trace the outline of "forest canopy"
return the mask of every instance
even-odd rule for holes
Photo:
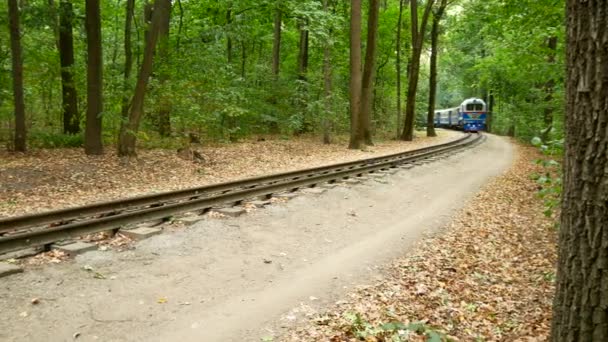
[[[429,104],[431,45],[436,38],[437,76],[437,108],[455,107],[467,97],[480,97],[493,104],[491,131],[526,138],[541,136],[545,139],[559,138],[563,129],[564,57],[564,1],[534,0],[427,0],[423,1],[387,0],[360,1],[361,32],[355,45],[351,45],[353,2],[337,0],[245,0],[235,1],[119,0],[115,1],[7,0],[0,5],[0,75],[0,142],[10,150],[21,149],[16,144],[21,129],[29,147],[85,147],[85,140],[99,140],[99,147],[133,144],[124,154],[135,154],[135,147],[174,147],[193,134],[205,141],[233,141],[259,134],[279,134],[286,137],[306,133],[320,134],[329,142],[332,135],[350,133],[352,126],[352,72],[351,49],[360,45],[363,83],[371,81],[370,94],[359,93],[370,100],[367,135],[397,138],[408,125],[424,128]],[[20,64],[22,68],[23,114],[20,120],[18,86]],[[437,20],[437,38],[431,33]],[[99,10],[99,21],[95,20],[96,5]],[[98,53],[101,63],[94,62]]]

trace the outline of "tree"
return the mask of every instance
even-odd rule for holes
[[[396,73],[396,132],[396,138],[399,138],[400,133],[401,113],[402,108],[401,93],[401,43],[402,21],[404,2],[405,0],[399,0],[399,10],[397,26],[396,41],[396,57],[395,61]]]
[[[435,0],[427,0],[420,27],[418,27],[418,16],[417,1],[410,1],[411,17],[411,37],[412,46],[411,63],[409,67],[409,73],[405,120],[401,139],[407,141],[412,141],[413,137],[415,118],[415,103],[419,76],[420,64],[420,60],[428,19]]]
[[[121,118],[123,122],[128,120],[129,108],[129,102],[130,98],[128,95],[129,85],[129,81],[131,74],[133,62],[131,42],[132,28],[134,13],[135,0],[127,0],[126,4],[124,36],[124,45],[125,63],[123,77],[123,93],[121,107]]]
[[[87,40],[87,106],[85,136],[85,153],[89,155],[99,155],[103,153],[102,137],[103,87],[103,69],[102,48],[101,25],[100,4],[99,0],[86,0],[86,16],[85,20],[86,24]]]
[[[608,173],[608,157],[606,153],[608,142],[606,127],[608,120],[608,35],[607,26],[608,1],[589,1],[567,0],[567,28],[568,44],[567,48],[566,113],[566,129],[562,210],[559,237],[559,253],[551,339],[555,341],[608,341]]]
[[[161,94],[159,94],[159,106],[158,110],[159,130],[159,134],[164,137],[170,136],[171,131],[171,126],[170,115],[172,106],[170,96],[164,88],[166,87],[170,77],[169,66],[169,41],[171,10],[171,0],[163,0],[163,11],[169,12],[162,19],[159,31],[159,44],[158,58],[160,62],[159,79]]]
[[[275,79],[278,80],[280,68],[280,59],[281,37],[282,11],[281,7],[281,2],[277,0],[274,16],[273,44],[272,57],[272,73]]]
[[[331,125],[328,117],[331,111],[332,82],[331,53],[331,46],[328,38],[324,43],[323,48],[323,68],[324,90],[324,107],[325,113],[323,120],[323,140],[324,144],[331,144],[330,127]],[[323,0],[323,9],[326,15],[329,13],[328,0]],[[329,34],[331,34],[331,30],[329,30]]]
[[[78,110],[78,103],[77,92],[73,77],[74,57],[73,28],[72,22],[74,18],[73,7],[71,1],[65,0],[61,0],[59,6],[59,50],[61,70],[62,90],[63,116],[63,131],[67,134],[76,134],[80,132],[80,118]]]
[[[369,5],[368,26],[365,62],[362,79],[361,99],[360,120],[359,126],[360,134],[367,145],[373,145],[371,127],[372,105],[374,100],[373,95],[376,68],[375,68],[379,9],[380,4],[380,0],[370,0]]]
[[[434,115],[436,103],[437,75],[437,59],[438,51],[437,47],[439,38],[439,27],[440,21],[447,6],[447,0],[441,0],[440,4],[433,14],[433,20],[431,32],[431,46],[430,67],[429,90],[429,95],[427,119],[427,137],[435,137],[436,133],[434,127]]]
[[[23,80],[23,67],[21,41],[19,19],[19,8],[17,0],[8,0],[9,18],[9,26],[11,46],[12,60],[13,89],[14,99],[15,123],[14,146],[14,151],[26,152],[26,137],[25,110]]]
[[[139,126],[144,113],[144,101],[147,87],[153,68],[153,62],[155,49],[160,33],[160,28],[165,17],[169,15],[169,9],[166,5],[166,0],[155,0],[152,16],[152,23],[146,38],[146,42],[143,59],[131,104],[128,121],[121,126],[118,147],[118,154],[121,156],[136,156],[136,135],[139,129]]]
[[[359,127],[360,123],[361,98],[362,72],[361,67],[361,0],[351,0],[350,36],[350,111],[351,127],[349,149],[360,149],[363,138]]]

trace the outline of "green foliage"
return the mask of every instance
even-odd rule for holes
[[[352,335],[357,338],[362,340],[366,340],[371,337],[375,338],[380,341],[409,341],[412,334],[422,335],[426,337],[427,341],[436,342],[448,341],[447,337],[442,333],[420,322],[406,324],[399,322],[393,322],[380,324],[375,326],[364,320],[360,313],[346,313],[344,317],[350,323],[347,328]]]
[[[71,135],[67,134],[56,133],[46,132],[32,132],[30,135],[30,142],[32,146],[40,148],[69,148],[82,147],[84,144],[84,139],[82,134]]]
[[[537,147],[547,158],[537,160],[536,163],[543,166],[545,172],[540,175],[533,175],[539,187],[538,196],[543,199],[545,209],[544,214],[550,218],[558,210],[561,203],[562,187],[562,166],[558,160],[563,156],[564,140],[551,141],[543,145],[541,138],[536,137],[531,140],[533,145]]]

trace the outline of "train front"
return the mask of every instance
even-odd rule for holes
[[[486,129],[486,118],[487,114],[486,103],[482,99],[474,98],[470,98],[462,102],[460,110],[462,115],[463,131],[468,132],[475,132],[482,131]]]

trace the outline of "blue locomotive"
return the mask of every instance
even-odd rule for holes
[[[435,115],[435,127],[454,128],[461,129],[466,132],[475,132],[485,130],[486,126],[487,109],[486,104],[482,99],[476,98],[470,98],[463,101],[458,107],[436,110]]]

